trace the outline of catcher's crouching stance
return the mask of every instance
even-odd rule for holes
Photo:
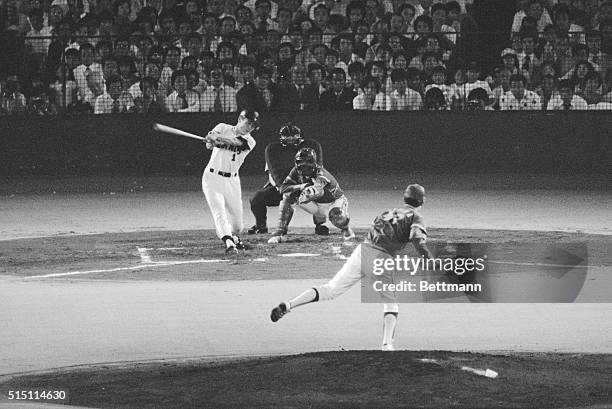
[[[388,210],[376,217],[363,244],[357,246],[345,264],[331,280],[322,286],[309,289],[291,300],[281,303],[271,311],[271,321],[276,322],[295,307],[314,302],[333,299],[343,294],[361,279],[365,274],[362,268],[362,246],[368,246],[373,250],[392,257],[408,243],[412,243],[419,254],[427,258],[431,258],[431,254],[425,243],[426,239],[426,228],[422,217],[417,210],[423,203],[425,195],[424,187],[416,184],[408,186],[404,194],[405,207]],[[382,350],[394,350],[393,344],[399,306],[395,301],[395,294],[383,294],[388,301],[384,305],[383,335]]]
[[[284,196],[279,206],[279,221],[277,229],[273,236],[269,239],[267,243],[279,243],[285,240],[289,224],[294,212],[293,206],[298,206],[312,215],[316,225],[319,226],[325,223],[327,216],[333,225],[341,230],[345,240],[352,240],[356,236],[349,225],[348,201],[338,183],[332,174],[317,163],[316,152],[311,148],[302,148],[295,154],[295,165],[281,186],[279,191]]]

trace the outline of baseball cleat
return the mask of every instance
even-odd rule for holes
[[[395,351],[393,344],[383,344],[381,349],[383,350],[381,351]]]
[[[355,234],[353,230],[349,227],[345,228],[347,229],[342,230],[342,233],[344,240],[349,241],[347,240],[351,240],[355,238]]]
[[[329,235],[329,228],[326,226],[322,224],[317,224],[315,227],[315,234],[325,236]]]
[[[285,236],[283,235],[273,235],[268,241],[269,244],[277,244],[282,242],[285,241]]]
[[[271,314],[271,318],[272,322],[276,322],[290,311],[289,306],[288,308],[288,303],[284,302],[282,302],[276,307],[272,310]]]
[[[236,237],[234,240],[236,245],[236,249],[240,250],[244,250],[246,249],[246,245],[244,243],[240,238],[236,236]]]
[[[237,254],[237,250],[236,246],[230,246],[226,248],[225,253],[227,255],[232,255]]]
[[[268,233],[268,229],[269,228],[265,227],[252,226],[252,227],[248,229],[247,233],[251,235],[254,234],[264,234]]]

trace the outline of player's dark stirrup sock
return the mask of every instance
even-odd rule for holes
[[[224,236],[221,239],[228,248],[236,245],[232,237],[228,235]]]
[[[312,302],[318,302],[319,300],[319,293],[317,289],[315,288],[312,289],[315,291],[315,296]]]

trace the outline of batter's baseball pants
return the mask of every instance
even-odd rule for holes
[[[220,238],[227,236],[237,235],[243,230],[243,208],[241,190],[241,183],[237,174],[227,177],[220,175],[216,172],[212,172],[206,167],[202,179],[202,189],[211,212],[215,226],[217,236]]]

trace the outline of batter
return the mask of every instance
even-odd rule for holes
[[[244,244],[239,236],[243,228],[243,211],[241,185],[239,174],[239,170],[248,154],[252,151],[257,143],[250,133],[259,128],[259,115],[256,111],[245,110],[240,113],[236,126],[223,123],[217,125],[206,135],[206,148],[213,151],[202,177],[202,189],[213,217],[217,236],[223,241],[226,247],[226,253],[235,253],[240,249],[245,249]]]

